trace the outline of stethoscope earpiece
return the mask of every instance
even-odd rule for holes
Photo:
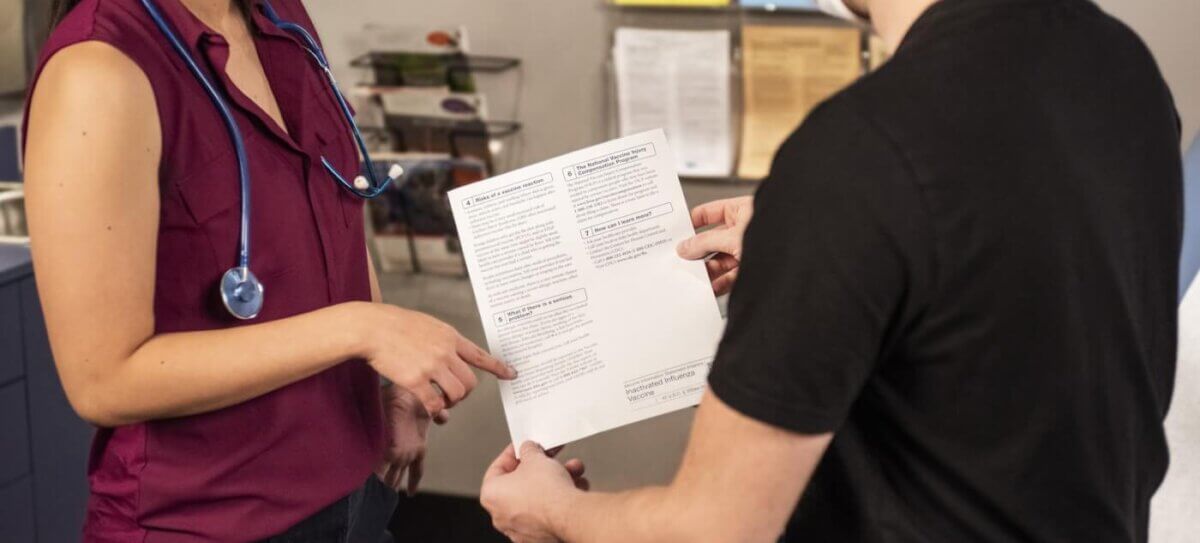
[[[257,317],[263,306],[264,294],[263,286],[250,270],[244,267],[235,267],[230,269],[223,275],[219,289],[222,301],[229,312],[235,317],[242,320],[249,320]]]
[[[360,175],[355,178],[353,182],[353,188],[357,191],[357,195],[364,198],[373,198],[377,196],[390,185],[398,183],[405,171],[403,167],[398,164],[393,164],[389,169],[385,181],[379,186],[372,188],[371,182],[364,175]]]

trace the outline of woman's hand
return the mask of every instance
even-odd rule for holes
[[[711,225],[713,227],[679,243],[677,250],[681,257],[691,260],[706,258],[711,254],[716,254],[705,262],[714,292],[720,296],[730,291],[736,279],[742,255],[742,239],[753,214],[753,198],[749,196],[713,201],[693,208],[691,215],[693,224],[697,228]]]
[[[417,492],[423,473],[423,462],[426,451],[426,439],[431,418],[418,398],[406,389],[390,384],[383,387],[383,406],[389,439],[384,460],[376,471],[377,476],[387,486],[398,492],[403,490],[410,497]],[[431,419],[438,424],[444,424],[448,419],[448,413],[444,411]],[[407,485],[404,485],[404,478],[407,473]]]
[[[516,372],[461,335],[451,326],[425,314],[385,304],[353,302],[355,319],[354,326],[363,333],[361,354],[376,371],[393,383],[406,389],[418,398],[427,413],[440,413],[465,398],[478,383],[471,367],[476,367],[503,379],[516,378]]]

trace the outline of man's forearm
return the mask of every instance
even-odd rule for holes
[[[351,321],[352,307],[343,304],[268,323],[219,330],[173,333],[154,336],[103,375],[94,375],[81,389],[74,399],[81,415],[99,425],[112,426],[207,412],[248,400],[312,375],[357,355],[360,337]]]
[[[625,543],[654,542],[776,542],[817,464],[832,439],[832,433],[809,435],[795,433],[754,420],[734,410],[709,391],[700,402],[689,444],[679,470],[670,486],[647,488],[614,494],[577,491],[584,468],[576,459],[562,464],[547,456],[536,443],[523,443],[519,461],[512,446],[500,454],[486,472],[480,500],[490,513],[497,528],[516,541],[542,541],[553,537],[574,543],[618,541]]]
[[[604,541],[621,541],[627,543],[656,542],[669,542],[678,540],[666,535],[662,530],[661,509],[669,500],[665,499],[670,487],[647,487],[636,490],[618,493],[609,493],[573,491],[556,507],[551,521],[557,534],[565,541],[572,543],[588,543]]]
[[[658,486],[617,493],[608,493],[573,491],[555,507],[551,521],[560,538],[569,543],[587,543],[617,541],[625,543],[690,543],[698,541],[723,541],[719,534],[710,531],[709,522],[703,518],[704,510],[691,502],[689,494],[669,486]]]

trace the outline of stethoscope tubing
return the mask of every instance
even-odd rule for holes
[[[241,217],[238,262],[240,267],[248,269],[250,257],[250,222],[251,196],[248,163],[242,135],[230,110],[214,86],[204,74],[152,0],[141,0],[142,4],[155,24],[204,89],[210,100],[219,113],[228,133],[237,158],[241,197]]]
[[[262,0],[264,16],[279,28],[293,33],[302,39],[304,49],[314,60],[321,69],[325,77],[343,117],[347,122],[360,154],[368,165],[365,175],[369,178],[371,188],[364,190],[359,189],[345,179],[323,155],[321,159],[322,165],[333,178],[346,189],[363,198],[369,199],[377,197],[384,192],[393,181],[392,176],[387,176],[382,183],[377,178],[364,140],[359,129],[353,121],[353,114],[344,96],[339,89],[327,58],[313,36],[303,27],[295,23],[282,20],[275,11],[268,0]]]

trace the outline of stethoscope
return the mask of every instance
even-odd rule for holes
[[[223,120],[236,154],[241,193],[241,216],[238,263],[222,276],[219,286],[222,301],[229,312],[238,319],[247,320],[257,317],[263,305],[264,287],[250,269],[250,177],[243,140],[229,107],[167,22],[153,0],[141,0],[142,4],[155,24],[204,89]],[[347,181],[323,155],[320,161],[328,173],[344,188],[357,196],[368,199],[377,197],[405,173],[400,165],[392,165],[386,177],[380,181],[369,155],[363,138],[344,97],[339,90],[326,57],[314,38],[302,26],[281,19],[267,0],[260,0],[264,15],[277,27],[300,38],[303,47],[321,69],[351,130],[356,144],[366,166],[366,175],[357,175],[352,183]]]

